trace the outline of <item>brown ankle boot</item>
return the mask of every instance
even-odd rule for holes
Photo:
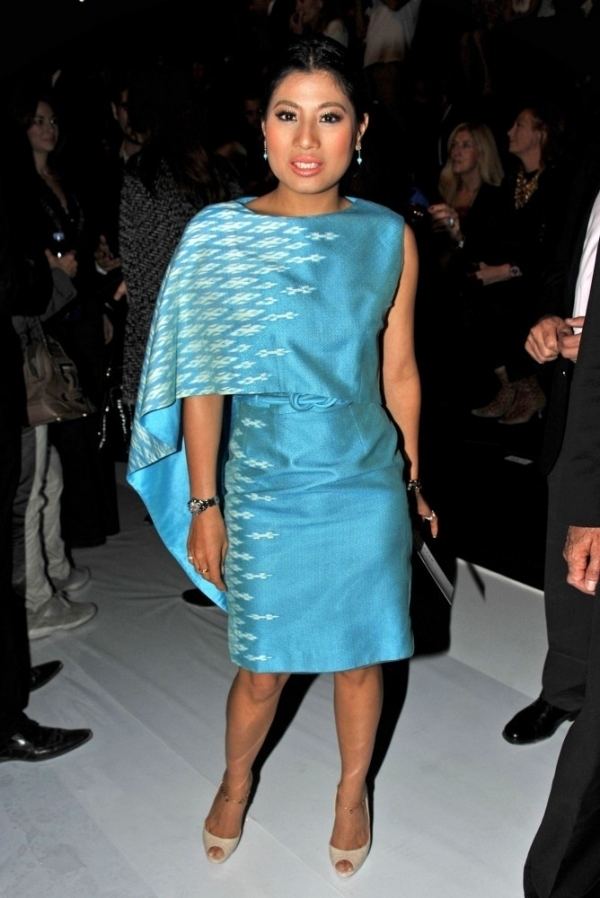
[[[533,376],[517,381],[514,402],[501,419],[499,423],[511,425],[527,423],[535,413],[541,416],[541,410],[546,406],[546,398],[538,382],[537,377]]]
[[[502,384],[498,392],[493,400],[485,406],[471,410],[471,414],[478,417],[494,419],[500,418],[508,412],[514,402],[516,390],[515,384],[506,382]]]

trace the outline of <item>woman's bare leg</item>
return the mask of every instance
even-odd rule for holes
[[[239,833],[245,804],[239,804],[248,794],[251,783],[250,779],[252,766],[267,735],[275,714],[281,692],[289,674],[262,674],[240,669],[233,682],[227,701],[226,752],[226,769],[223,781],[223,790],[219,790],[214,800],[205,824],[210,834],[224,838],[235,838]],[[208,853],[217,860],[222,856],[222,849],[213,846]],[[231,801],[225,801],[226,795]]]
[[[334,701],[336,725],[341,761],[341,774],[336,803],[336,815],[331,842],[336,848],[344,850],[360,848],[369,840],[369,828],[363,802],[366,786],[366,776],[371,762],[376,734],[381,712],[383,693],[381,665],[367,667],[336,673],[334,679]],[[339,872],[350,872],[353,866],[346,861],[340,861],[336,866]],[[347,812],[349,808],[356,809],[351,813]]]

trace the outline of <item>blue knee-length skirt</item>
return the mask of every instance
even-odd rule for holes
[[[233,663],[256,672],[320,672],[344,670],[410,656],[413,650],[409,613],[411,535],[401,457],[397,450],[397,433],[381,405],[374,403],[351,403],[301,395],[262,395],[234,396],[228,458],[225,468],[225,518],[230,542],[224,571],[228,590],[229,646]]]

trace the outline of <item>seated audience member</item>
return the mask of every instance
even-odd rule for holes
[[[426,351],[423,361],[425,384],[433,371],[443,371],[445,376],[434,375],[438,399],[444,396],[444,401],[453,412],[459,411],[479,389],[478,373],[473,364],[473,353],[468,336],[470,296],[472,292],[472,274],[490,246],[490,235],[498,234],[503,211],[503,195],[500,186],[503,176],[503,170],[493,134],[487,125],[475,123],[461,123],[451,132],[448,142],[448,159],[439,177],[438,191],[443,201],[433,204],[421,212],[423,217],[417,232],[420,242],[422,265],[420,281],[428,319],[434,314],[437,325],[433,334],[429,323],[426,328],[427,339],[419,341],[421,352]],[[455,335],[450,344],[446,338],[449,331]],[[421,311],[416,319],[423,324]]]
[[[479,259],[482,249],[476,244],[483,231],[486,235],[498,222],[501,201],[499,188],[504,176],[503,169],[493,134],[486,124],[460,123],[451,133],[448,142],[448,159],[440,175],[439,192],[444,202],[431,205],[429,211],[435,229],[447,233],[453,247],[463,250],[463,258]]]
[[[534,364],[523,348],[527,333],[540,307],[541,276],[554,251],[562,217],[563,179],[557,164],[557,143],[562,127],[559,115],[549,104],[531,103],[521,109],[509,131],[509,151],[518,161],[517,172],[505,180],[506,211],[499,230],[484,251],[473,275],[473,283],[483,289],[472,295],[473,338],[485,364],[497,377],[499,388],[493,399],[485,405],[472,410],[475,416],[502,420],[503,425],[525,423],[545,406],[546,399],[536,376]]]

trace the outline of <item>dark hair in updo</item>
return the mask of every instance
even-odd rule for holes
[[[351,102],[356,115],[357,121],[361,121],[367,110],[365,91],[361,72],[355,69],[345,48],[336,41],[325,36],[315,36],[300,39],[290,44],[272,67],[268,75],[261,105],[262,112],[264,116],[274,92],[278,86],[288,75],[300,72],[310,73],[325,72],[332,76]]]

